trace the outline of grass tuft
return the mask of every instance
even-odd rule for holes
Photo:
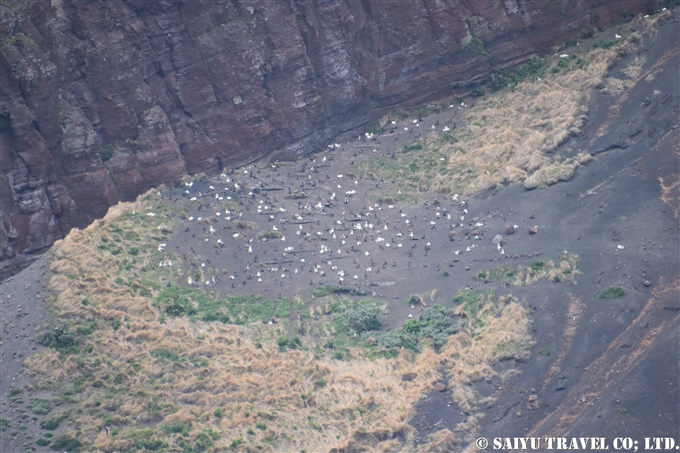
[[[612,299],[619,298],[624,296],[624,290],[620,287],[610,287],[604,291],[600,296],[601,299]]]

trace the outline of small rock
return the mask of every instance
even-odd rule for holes
[[[440,382],[438,382],[433,386],[433,390],[437,392],[444,392],[446,389],[447,388],[445,384]]]
[[[523,416],[522,415],[522,414],[519,410],[517,413],[516,411],[516,416],[519,417]]]
[[[475,229],[470,232],[471,237],[472,236],[478,236],[480,234],[479,230]]]
[[[509,234],[513,234],[515,230],[513,225],[510,225],[506,226],[506,234],[511,235]]]
[[[449,240],[452,241],[454,240],[457,235],[458,234],[454,231],[450,231],[449,234]]]
[[[645,286],[647,287],[651,286],[651,282],[647,280],[645,280],[644,283]]]
[[[543,405],[543,404],[538,398],[536,395],[532,395],[528,397],[527,409],[530,410],[536,410],[540,409]]]
[[[538,229],[537,226],[531,226],[529,230],[529,234],[533,235],[538,233]]]
[[[501,235],[499,234],[498,234],[493,238],[492,243],[495,245],[501,244],[503,243],[503,239]]]
[[[402,380],[405,381],[410,381],[414,380],[417,376],[417,373],[415,372],[408,372],[403,374],[402,375]]]

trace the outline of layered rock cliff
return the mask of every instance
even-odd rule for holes
[[[396,107],[409,108],[465,92],[489,79],[494,70],[511,67],[595,27],[603,26],[659,6],[662,2],[583,0],[536,2],[520,0],[431,0],[409,1],[357,0],[333,1],[303,0],[277,1],[150,1],[146,0],[38,1],[4,0],[0,2],[1,51],[0,56],[0,164],[0,272],[7,276],[75,227],[81,227],[104,214],[111,205],[186,173],[211,172],[265,158],[284,159],[315,151],[340,134],[357,129]]]

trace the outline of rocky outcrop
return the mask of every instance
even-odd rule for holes
[[[211,172],[261,159],[284,159],[315,151],[339,134],[357,129],[395,107],[408,108],[466,92],[490,78],[493,70],[514,66],[589,29],[624,19],[628,15],[643,12],[645,1],[571,0],[538,3],[520,0],[474,2],[425,0],[409,2],[359,1],[180,1],[115,0],[30,2],[7,0],[0,2],[1,51],[0,56],[0,143],[2,150],[0,213],[0,271],[7,275],[74,227],[81,227],[104,214],[109,206],[186,173]]]

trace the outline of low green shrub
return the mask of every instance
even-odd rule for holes
[[[623,297],[625,293],[623,289],[620,287],[609,287],[608,289],[603,292],[600,296],[601,299],[613,299]]]
[[[436,304],[424,310],[419,319],[410,319],[406,321],[396,330],[382,333],[372,334],[370,336],[374,338],[377,345],[381,346],[388,349],[397,349],[403,347],[414,351],[418,351],[422,340],[430,340],[436,351],[443,346],[448,341],[448,337],[457,332],[452,319],[453,311],[438,304]],[[364,332],[363,338],[368,338],[369,334]]]
[[[36,398],[38,399],[32,399],[27,406],[34,414],[43,415],[49,413],[52,409],[52,404],[49,400],[42,399]]]
[[[51,447],[53,450],[58,451],[75,452],[79,450],[82,445],[81,441],[68,435],[65,435],[54,441]]]

